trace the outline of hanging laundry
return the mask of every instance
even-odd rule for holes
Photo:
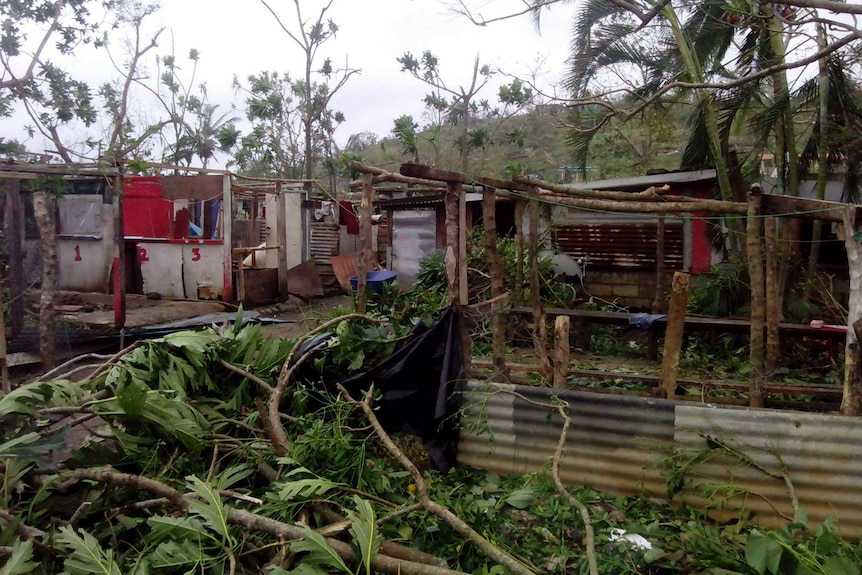
[[[340,222],[347,226],[347,233],[351,235],[359,235],[360,231],[359,221],[354,209],[353,204],[347,200],[339,200],[340,214]]]

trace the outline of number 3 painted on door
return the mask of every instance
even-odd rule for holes
[[[193,256],[191,260],[191,261],[196,262],[200,260],[201,258],[200,249],[198,248],[192,248],[192,252]]]

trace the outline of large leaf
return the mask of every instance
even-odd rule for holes
[[[372,561],[379,550],[381,542],[379,534],[377,530],[375,513],[370,503],[365,499],[354,495],[353,499],[357,509],[356,513],[349,510],[348,517],[352,524],[349,530],[358,549],[358,557],[366,575],[371,575],[372,571],[371,566]]]
[[[230,544],[232,540],[228,527],[226,510],[219,495],[210,484],[194,476],[187,477],[189,487],[198,497],[189,500],[189,510],[202,518],[206,527],[220,535],[224,544]]]
[[[829,558],[824,562],[823,567],[826,573],[830,575],[860,575],[860,567],[847,557],[834,556]]]
[[[332,547],[328,544],[323,536],[312,531],[308,526],[304,526],[307,534],[307,539],[293,542],[289,545],[292,553],[308,553],[302,558],[302,562],[312,566],[321,566],[339,570],[344,573],[353,574],[342,559]]]
[[[329,491],[337,487],[338,484],[325,479],[303,479],[284,483],[279,490],[279,498],[285,501],[289,501],[320,498]]]
[[[748,537],[745,549],[745,557],[747,564],[755,570],[760,575],[767,573],[778,575],[783,548],[779,543],[772,538],[754,528]]]
[[[33,553],[33,546],[32,541],[22,541],[18,538],[12,546],[11,554],[1,569],[0,567],[0,575],[28,575],[33,572],[38,565],[35,562],[31,561]]]
[[[68,549],[71,553],[64,559],[64,569],[63,574],[76,575],[122,575],[111,550],[105,551],[94,537],[85,531],[81,530],[80,535],[70,526],[63,526],[56,538],[57,542]]]
[[[505,503],[517,509],[522,510],[529,506],[535,498],[535,490],[531,488],[522,488],[512,491],[505,499]]]
[[[201,563],[213,560],[213,558],[205,554],[198,543],[192,540],[178,541],[163,541],[155,550],[147,556],[148,560],[153,568],[167,568],[189,566],[197,565]]]
[[[148,539],[154,542],[158,542],[168,539],[182,540],[185,539],[198,540],[207,535],[204,526],[196,517],[186,516],[177,517],[167,516],[155,516],[148,518],[147,523],[151,529],[150,535]]]

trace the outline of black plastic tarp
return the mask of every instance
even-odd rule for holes
[[[356,398],[372,385],[383,394],[375,403],[378,419],[388,433],[402,432],[415,435],[421,438],[435,466],[442,471],[447,471],[454,465],[457,448],[457,431],[455,417],[460,403],[455,388],[464,377],[463,355],[459,333],[459,314],[452,306],[443,311],[434,326],[418,325],[393,353],[372,369],[342,381],[342,385]]]

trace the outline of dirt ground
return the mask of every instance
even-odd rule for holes
[[[290,321],[291,323],[272,324],[263,326],[264,333],[272,337],[297,338],[327,319],[332,311],[339,307],[353,308],[353,297],[346,295],[336,295],[316,299],[306,302],[297,301],[295,309],[266,315],[277,319]]]

